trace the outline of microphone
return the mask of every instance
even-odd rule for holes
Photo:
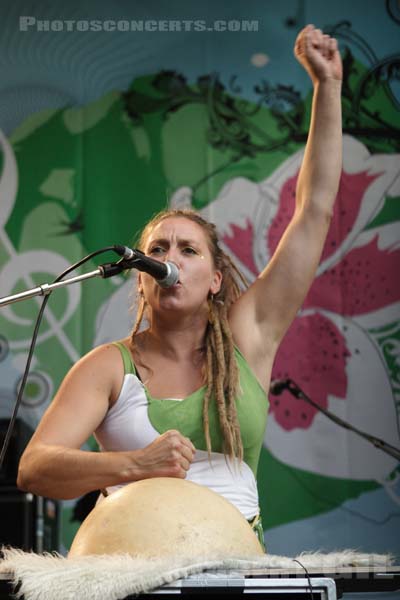
[[[177,283],[179,279],[179,269],[175,263],[167,261],[168,262],[162,262],[147,256],[139,250],[118,245],[113,248],[123,258],[117,263],[124,269],[130,269],[134,268],[140,271],[145,272],[152,276],[161,288],[167,288],[171,287]]]
[[[280,395],[284,390],[289,388],[290,381],[289,379],[281,380],[277,379],[272,381],[271,382],[269,391],[274,395]]]

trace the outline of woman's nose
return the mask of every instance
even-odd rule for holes
[[[170,248],[166,251],[165,255],[164,260],[173,262],[179,266],[179,260],[180,258],[179,253],[179,249],[177,248]]]

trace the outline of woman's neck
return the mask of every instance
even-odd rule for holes
[[[139,334],[141,338],[140,342],[146,346],[146,350],[156,352],[161,352],[165,355],[177,360],[193,359],[193,357],[204,350],[207,324],[207,319],[196,316],[189,319],[184,319],[180,321],[164,322],[153,318],[148,329]]]

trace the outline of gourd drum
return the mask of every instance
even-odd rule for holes
[[[241,513],[225,498],[205,487],[192,482],[176,478],[151,478],[128,484],[104,499],[96,505],[83,522],[76,535],[70,548],[69,557],[88,555],[127,553],[150,558],[168,556],[188,556],[213,558],[230,557],[253,557],[263,555],[263,551],[253,530]]]

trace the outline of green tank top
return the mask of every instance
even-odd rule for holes
[[[251,469],[256,477],[257,468],[265,431],[269,404],[267,396],[239,349],[235,347],[235,357],[239,368],[240,384],[240,392],[236,400],[236,404],[243,446],[243,460]],[[200,450],[207,450],[204,432],[202,415],[205,386],[203,386],[185,398],[178,400],[153,398],[144,385],[148,406],[148,417],[154,428],[161,434],[171,429],[176,429],[191,440],[195,447]],[[223,440],[218,417],[218,412],[215,400],[211,397],[209,411],[209,424],[212,452],[223,452]],[[117,343],[122,353],[126,373],[137,374],[130,352],[123,344]]]

